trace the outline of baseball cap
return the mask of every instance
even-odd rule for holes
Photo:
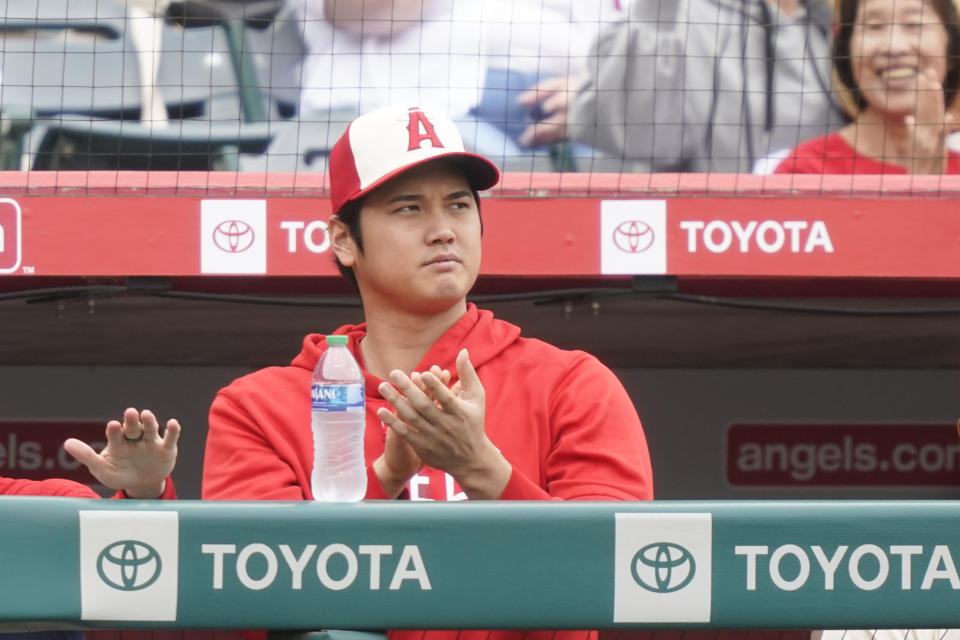
[[[361,197],[390,179],[411,168],[438,158],[447,159],[461,167],[470,185],[478,191],[491,188],[499,181],[500,173],[494,164],[482,156],[465,151],[462,136],[456,124],[444,114],[417,107],[401,106],[388,106],[368,112],[354,119],[332,149],[329,158],[330,192],[332,211],[336,214],[345,203]]]

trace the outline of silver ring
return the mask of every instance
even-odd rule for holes
[[[136,438],[130,438],[123,432],[123,438],[127,443],[134,444],[141,442],[144,438],[144,432],[141,428],[141,434]]]

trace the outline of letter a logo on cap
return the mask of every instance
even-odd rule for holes
[[[420,148],[424,140],[429,140],[431,144],[434,148],[445,148],[436,133],[434,126],[422,111],[415,107],[409,109],[409,120],[407,128],[409,133],[409,142],[408,151],[413,151]]]
[[[329,159],[331,209],[338,212],[346,203],[357,199],[408,169],[438,158],[448,158],[463,170],[472,187],[480,191],[491,188],[499,181],[499,172],[494,164],[481,156],[466,151],[461,134],[455,122],[442,114],[408,105],[394,105],[380,108],[359,116],[352,121],[333,147]]]

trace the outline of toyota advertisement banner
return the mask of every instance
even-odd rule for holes
[[[104,627],[321,629],[326,628],[620,628],[660,626],[732,628],[915,628],[960,626],[957,531],[960,507],[956,502],[862,502],[438,503],[388,503],[330,504],[295,502],[221,503],[14,498],[0,504],[0,620],[70,623]]]
[[[958,278],[960,274],[960,222],[954,201],[940,198],[719,198],[677,197],[668,199],[536,198],[487,197],[483,205],[485,237],[483,273],[490,275],[545,276],[642,275],[654,274],[740,276]],[[157,196],[73,196],[68,199],[51,196],[26,196],[0,199],[0,274],[52,276],[180,276],[209,275],[337,276],[327,233],[330,201],[320,197],[218,198]],[[136,252],[116,251],[116,246],[137,246]]]

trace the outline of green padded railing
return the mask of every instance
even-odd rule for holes
[[[539,502],[409,503],[368,502],[359,504],[159,502],[10,497],[0,499],[0,626],[58,627],[323,629],[448,628],[627,628],[632,627],[813,628],[960,627],[960,501],[551,503]]]

